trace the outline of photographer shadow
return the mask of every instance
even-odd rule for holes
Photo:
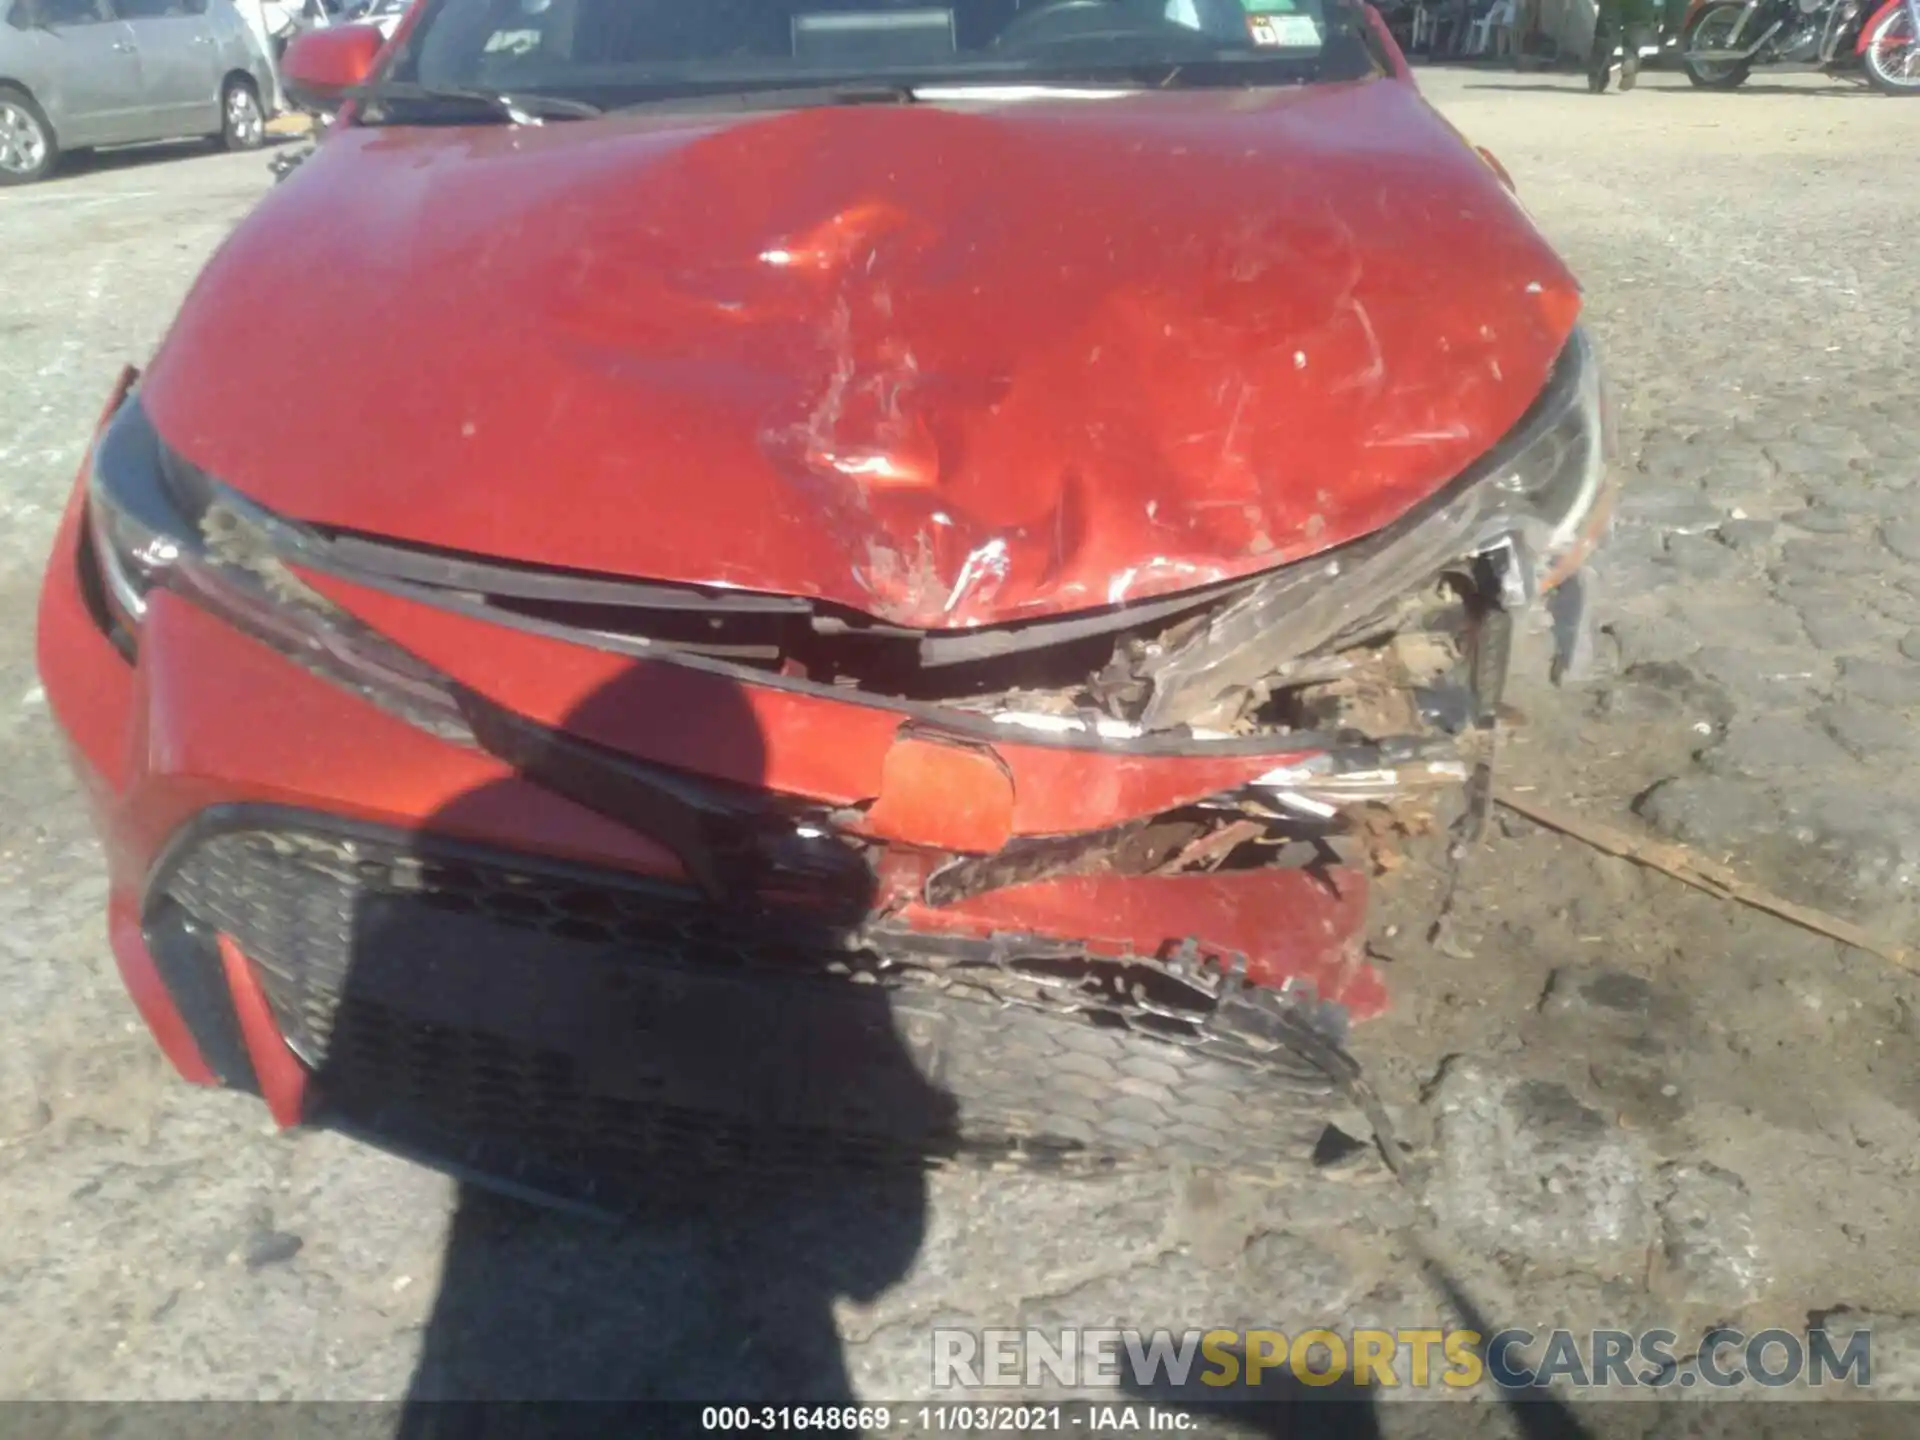
[[[1235,1384],[1214,1386],[1190,1376],[1179,1383],[1140,1384],[1130,1377],[1125,1386],[1128,1397],[1228,1423],[1239,1434],[1283,1440],[1379,1440],[1386,1434],[1374,1386],[1361,1384],[1350,1365],[1325,1382],[1308,1384],[1288,1365],[1262,1360],[1264,1373],[1256,1384],[1248,1384],[1245,1351],[1230,1346],[1222,1351],[1234,1361]],[[1499,1391],[1494,1420],[1486,1408],[1454,1399],[1410,1397],[1398,1403],[1419,1408],[1423,1421],[1412,1434],[1510,1434],[1518,1440],[1594,1440],[1594,1433],[1571,1404],[1546,1388]],[[1429,1256],[1421,1262],[1429,1285],[1466,1327],[1484,1337],[1496,1333],[1464,1286]],[[1476,1346],[1475,1355],[1486,1364],[1485,1349]]]
[[[766,770],[766,743],[748,699],[732,682],[687,684],[639,663],[574,708],[554,731],[513,730],[514,775],[471,791],[438,811],[375,884],[358,887],[339,1006],[314,1088],[331,1123],[463,1178],[400,1435],[470,1434],[487,1416],[458,1402],[699,1400],[704,1403],[845,1403],[855,1394],[833,1314],[837,1301],[870,1302],[906,1274],[921,1246],[928,1200],[924,1170],[858,1143],[859,1116],[936,1135],[953,1127],[953,1102],[923,1077],[899,1039],[887,990],[819,972],[799,976],[765,968],[829,954],[866,915],[872,889],[762,915],[745,893],[712,905],[678,882],[661,886],[558,858],[647,840],[721,854],[728,825],[657,799],[658,775],[637,782],[612,742],[669,734],[686,771],[727,777],[722,795],[751,804]],[[561,1195],[574,1213],[525,1202]],[[820,1117],[855,1117],[851,1127],[817,1126]]]
[[[1129,1399],[1225,1423],[1235,1434],[1277,1440],[1380,1440],[1384,1433],[1370,1388],[1357,1383],[1350,1369],[1324,1385],[1308,1385],[1282,1364],[1251,1383],[1247,1382],[1247,1354],[1238,1347],[1225,1347],[1221,1353],[1233,1360],[1235,1382],[1215,1386],[1193,1377],[1178,1383],[1160,1380],[1146,1385],[1128,1376],[1123,1387]]]

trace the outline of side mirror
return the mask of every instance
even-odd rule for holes
[[[324,115],[337,111],[346,98],[346,92],[365,83],[386,40],[376,26],[355,24],[304,31],[293,39],[280,60],[281,78],[289,99],[301,109]]]

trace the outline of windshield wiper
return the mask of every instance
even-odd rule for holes
[[[668,95],[660,95],[612,108],[622,114],[655,110],[682,112],[745,111],[840,106],[918,103],[920,97],[914,87],[906,84],[853,82],[799,86],[772,84],[731,84],[721,88],[701,88]]]
[[[511,94],[478,88],[432,86],[400,81],[385,81],[348,91],[348,95],[371,107],[360,112],[361,122],[379,124],[393,119],[392,102],[398,102],[404,108],[420,107],[444,117],[450,112],[462,117],[475,115],[518,125],[539,125],[551,120],[590,119],[606,113],[601,107],[584,101],[536,93]]]

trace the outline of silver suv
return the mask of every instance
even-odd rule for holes
[[[0,0],[0,185],[28,183],[49,174],[62,151],[202,135],[216,136],[230,149],[253,149],[263,144],[269,107],[277,89],[266,52],[231,0]]]

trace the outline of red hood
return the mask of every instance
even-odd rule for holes
[[[1545,379],[1575,311],[1573,280],[1488,169],[1406,84],[1380,81],[1263,95],[1199,91],[975,108],[849,107],[713,120],[639,118],[525,128],[344,130],[258,209],[208,267],[148,375],[143,394],[160,432],[185,456],[284,515],[484,555],[594,571],[807,595],[925,628],[995,623],[1192,587],[1303,557],[1381,527],[1455,474],[1516,422]]]

